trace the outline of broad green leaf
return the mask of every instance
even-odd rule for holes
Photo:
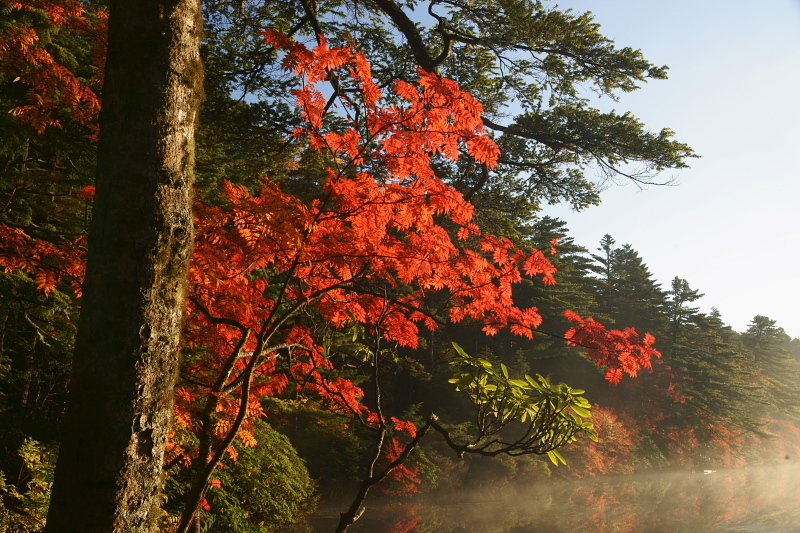
[[[571,408],[574,412],[580,416],[585,418],[589,418],[592,416],[590,411],[587,409],[583,408],[573,404]]]
[[[582,397],[577,397],[573,399],[573,400],[575,404],[588,409],[591,409],[591,405],[589,401],[586,398]]]
[[[565,465],[567,464],[565,460],[558,450],[552,450],[546,453],[554,465],[558,466],[560,462]]]
[[[469,357],[467,353],[458,344],[454,342],[451,343],[456,353],[457,353],[464,358],[469,359]]]

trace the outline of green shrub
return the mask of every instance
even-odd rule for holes
[[[55,448],[27,438],[19,449],[19,456],[23,459],[17,485],[6,482],[5,473],[0,472],[0,533],[36,533],[43,529],[48,509],[56,455]]]
[[[297,521],[316,507],[316,485],[310,476],[305,464],[287,438],[272,428],[267,422],[260,420],[254,423],[255,435],[258,443],[254,448],[237,444],[238,460],[234,461],[226,457],[225,463],[216,470],[211,479],[216,480],[206,494],[206,500],[210,508],[202,512],[202,530],[207,533],[271,533]],[[165,508],[175,519],[182,501],[182,494],[188,487],[189,472],[185,469],[178,472],[173,472],[165,487],[168,500]]]

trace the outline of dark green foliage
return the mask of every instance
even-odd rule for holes
[[[78,311],[75,300],[67,292],[53,291],[46,297],[31,277],[21,272],[0,270],[0,476],[5,475],[3,490],[4,515],[0,520],[0,531],[26,532],[40,530],[46,512],[54,458],[54,444],[57,440],[66,397]],[[87,202],[78,195],[82,187],[93,183],[94,147],[91,127],[70,120],[69,108],[55,109],[53,115],[62,125],[41,131],[15,118],[12,109],[31,103],[25,99],[29,87],[17,79],[21,73],[0,63],[0,223],[23,230],[32,237],[58,243],[65,239],[73,241],[86,231],[89,215]],[[38,44],[85,83],[97,74],[92,42],[84,34],[51,23],[45,12],[13,9],[7,2],[0,5],[0,32],[19,27],[34,28],[39,36]]]
[[[668,294],[669,301],[666,307],[669,323],[669,340],[673,346],[673,354],[675,350],[674,346],[678,342],[679,338],[685,335],[684,328],[693,322],[693,319],[697,317],[699,309],[688,305],[705,296],[696,290],[691,289],[687,281],[676,276],[672,281],[671,290]]]
[[[265,421],[256,421],[254,434],[259,443],[254,448],[240,447],[238,461],[230,462],[217,472],[221,488],[210,491],[208,498],[212,511],[206,521],[209,532],[230,533],[266,533],[286,524],[295,522],[303,515],[313,510],[316,505],[315,486],[304,464],[287,438],[273,429]]]
[[[73,300],[61,292],[54,291],[46,298],[28,276],[18,272],[0,273],[0,371],[0,469],[10,472],[18,467],[15,452],[27,435],[47,444],[56,440],[65,402],[71,361],[71,348],[74,341],[77,312]]]
[[[205,37],[202,50],[206,68],[205,95],[197,137],[197,190],[206,201],[218,201],[220,180],[225,179],[248,186],[257,191],[264,176],[279,180],[287,174],[297,150],[290,141],[290,134],[299,123],[299,116],[287,93],[296,83],[295,77],[284,72],[277,60],[277,54],[267,46],[260,34],[268,26],[288,31],[297,9],[292,3],[281,4],[273,3],[260,9],[257,2],[230,2],[223,0],[204,1]]]
[[[35,533],[41,531],[44,524],[50,497],[50,487],[52,483],[56,456],[55,446],[43,444],[27,437],[20,447],[16,455],[20,461],[16,479],[8,478],[0,471],[0,533]]]
[[[796,359],[800,360],[800,338],[793,338],[790,340],[786,339],[788,340],[784,343],[784,347],[791,356]]]
[[[746,334],[736,334],[714,313],[705,315],[692,305],[701,295],[678,277],[665,294],[637,252],[606,235],[596,256],[572,240],[564,221],[536,215],[543,203],[565,202],[579,209],[599,202],[597,170],[604,180],[622,178],[651,183],[663,169],[684,167],[694,152],[667,129],[652,132],[630,113],[602,112],[592,107],[584,90],[614,99],[647,81],[666,78],[666,68],[648,63],[637,49],[619,47],[602,35],[589,14],[574,13],[531,0],[476,0],[465,4],[437,3],[430,8],[437,23],[407,27],[391,7],[410,9],[388,0],[365,4],[293,2],[281,0],[207,0],[204,50],[207,72],[198,141],[197,186],[202,201],[219,202],[219,181],[226,178],[256,190],[265,175],[305,201],[323,195],[320,185],[327,161],[291,134],[299,119],[290,91],[298,82],[280,68],[280,58],[258,35],[266,27],[288,32],[312,44],[320,28],[334,44],[354,43],[368,56],[390,99],[391,81],[415,79],[419,67],[434,69],[458,81],[484,103],[487,125],[504,151],[500,165],[490,171],[466,156],[457,163],[438,162],[435,170],[477,206],[477,221],[484,230],[548,252],[552,238],[561,240],[551,260],[558,269],[556,287],[544,287],[539,279],[525,280],[515,295],[519,307],[538,306],[546,321],[532,342],[503,332],[490,339],[472,325],[424,333],[427,346],[416,352],[402,351],[384,372],[383,402],[392,413],[433,410],[452,422],[453,437],[466,437],[471,413],[468,402],[441,384],[450,376],[447,347],[452,339],[493,362],[504,361],[513,373],[541,373],[588,390],[586,397],[627,416],[649,432],[636,441],[634,459],[643,469],[666,466],[669,443],[663,434],[668,427],[692,428],[705,443],[713,440],[721,427],[758,433],[760,415],[799,416],[800,340],[788,338],[771,320],[758,316]],[[45,299],[30,278],[15,272],[0,274],[0,466],[7,476],[0,488],[6,507],[18,513],[8,531],[34,531],[41,511],[50,449],[24,440],[28,436],[52,443],[63,409],[76,313],[73,301],[57,291]],[[257,421],[256,448],[238,447],[239,462],[230,460],[214,477],[221,485],[210,490],[204,531],[270,532],[312,510],[316,478],[328,494],[360,478],[373,433],[344,418],[288,402],[273,407],[269,424]],[[21,125],[6,111],[24,103],[24,88],[0,70],[0,221],[21,227],[34,236],[54,241],[84,232],[88,224],[87,202],[76,193],[93,182],[94,150],[87,127],[70,123],[38,134]],[[665,357],[653,371],[613,389],[603,381],[601,372],[559,336],[570,326],[562,315],[568,309],[618,328],[632,327],[656,334]],[[440,442],[426,443],[414,459],[431,485],[436,478],[455,484],[490,470],[499,477],[549,474],[548,466],[535,460],[486,464],[478,458],[460,464]],[[46,26],[44,19],[36,21],[49,50],[86,80],[95,74],[88,43]],[[188,472],[176,466],[166,481],[169,511],[177,510]],[[346,335],[327,348],[343,359],[362,347]],[[11,484],[19,471],[29,472],[38,485]],[[20,20],[2,17],[0,30]],[[14,17],[41,18],[38,13],[14,13]],[[16,453],[21,444],[27,446],[21,460]],[[3,4],[1,15],[13,13]]]
[[[629,114],[603,113],[590,107],[582,92],[587,89],[614,99],[616,93],[632,91],[648,79],[666,78],[666,69],[647,62],[640,51],[629,48],[616,48],[613,42],[601,34],[590,13],[575,13],[529,0],[506,0],[496,3],[485,0],[457,6],[440,5],[431,7],[439,25],[427,31],[425,43],[428,48],[450,52],[440,66],[443,74],[454,78],[479,97],[488,111],[487,127],[497,132],[503,153],[501,168],[492,174],[492,182],[507,180],[506,195],[519,200],[524,198],[534,206],[541,202],[567,202],[577,208],[598,203],[596,184],[584,174],[588,166],[607,172],[607,176],[626,175],[634,179],[646,180],[662,169],[685,166],[685,158],[694,155],[687,146],[671,140],[672,132],[663,129],[658,135],[646,131],[641,123]],[[507,117],[511,106],[519,106],[523,112],[509,121]],[[473,176],[472,189],[481,190],[480,172]],[[413,55],[419,60],[420,52],[413,49]],[[626,169],[633,163],[635,170]],[[464,58],[479,58],[474,62]]]
[[[720,426],[758,432],[761,426],[756,415],[764,401],[762,392],[754,382],[755,370],[749,362],[746,353],[735,345],[727,343],[719,334],[724,325],[718,316],[702,314],[687,305],[703,296],[692,290],[686,281],[676,277],[673,281],[668,308],[670,316],[670,329],[665,345],[668,356],[665,360],[670,366],[681,391],[681,402],[675,404],[671,412],[681,423],[695,426],[701,434],[710,428]]]
[[[649,80],[666,78],[666,68],[649,63],[638,49],[620,48],[602,34],[589,13],[573,13],[532,0],[477,1],[466,4],[430,4],[434,25],[411,22],[409,6],[390,0],[381,0],[372,4],[347,5],[337,2],[310,3],[275,0],[209,0],[204,3],[208,30],[205,52],[209,71],[199,167],[202,182],[221,175],[244,183],[260,172],[282,182],[286,177],[280,163],[298,141],[288,137],[297,118],[287,106],[292,79],[280,70],[279,58],[257,35],[266,27],[285,32],[310,42],[323,32],[333,45],[354,44],[367,54],[380,84],[388,89],[395,80],[414,80],[418,68],[436,70],[457,81],[481,101],[488,114],[485,123],[494,133],[504,153],[499,167],[490,171],[467,158],[457,164],[441,164],[438,172],[477,205],[481,226],[493,233],[513,233],[515,224],[528,221],[543,202],[567,202],[579,209],[599,202],[598,189],[593,176],[599,169],[607,178],[622,177],[649,183],[663,169],[684,167],[694,153],[687,145],[674,141],[668,128],[654,134],[629,113],[602,112],[591,107],[583,91],[589,90],[612,100]]]
[[[556,378],[584,388],[588,385],[583,381],[587,376],[582,375],[585,369],[593,377],[600,376],[600,371],[593,365],[585,365],[581,350],[567,345],[562,336],[572,326],[563,314],[567,309],[586,317],[591,316],[597,307],[596,296],[591,289],[591,271],[592,261],[587,249],[575,243],[569,232],[566,222],[549,217],[541,217],[524,228],[526,243],[547,253],[549,260],[557,267],[555,286],[544,286],[539,279],[526,279],[517,290],[516,297],[522,307],[536,306],[544,319],[541,331],[530,341],[500,333],[518,346],[530,369],[522,370],[548,374],[552,373]],[[554,239],[559,240],[555,247],[555,254],[550,254]],[[507,351],[503,357],[511,355]]]
[[[304,461],[286,437],[274,429],[266,421],[258,420],[254,422],[254,435],[259,443],[253,447],[236,445],[238,459],[227,458],[224,464],[215,472],[213,485],[205,495],[209,509],[203,515],[203,531],[210,533],[269,533],[296,522],[316,507],[316,484],[310,476]],[[188,485],[188,469],[177,467],[177,471],[171,472],[166,484],[167,509],[179,511],[182,500],[181,495]]]
[[[548,253],[548,258],[557,269],[555,286],[544,286],[538,279],[526,281],[520,296],[539,309],[544,319],[544,329],[552,333],[563,332],[569,327],[569,323],[563,316],[565,310],[572,310],[582,316],[591,316],[591,310],[596,306],[595,297],[589,289],[591,269],[591,259],[586,248],[575,243],[564,221],[546,216],[537,219],[525,229],[529,236],[527,240],[533,247]]]
[[[88,222],[88,203],[77,195],[82,187],[93,183],[94,144],[88,137],[92,132],[89,127],[69,120],[69,109],[55,110],[62,127],[48,127],[43,133],[16,119],[11,110],[27,104],[26,93],[29,87],[16,79],[20,73],[0,64],[0,223],[24,230],[30,236],[56,243],[64,239],[73,240],[85,232]],[[2,453],[1,466],[12,460],[25,434],[50,443],[56,437],[65,396],[77,315],[74,301],[64,293],[54,292],[47,298],[28,275],[10,271],[0,273],[0,444]],[[5,2],[0,7],[0,32],[17,27],[33,27],[39,36],[39,45],[85,82],[97,74],[92,43],[82,34],[51,23],[45,12],[14,9]]]
[[[373,436],[371,432],[359,432],[357,424],[342,416],[311,410],[298,408],[280,415],[281,420],[280,427],[282,432],[287,435],[297,450],[300,456],[304,458],[311,476],[316,479],[323,479],[329,490],[349,484],[359,479],[370,443]]]
[[[41,133],[19,120],[10,112],[15,108],[29,104],[25,97],[29,87],[18,80],[20,72],[6,69],[0,62],[0,222],[20,227],[35,237],[55,241],[65,237],[74,238],[87,229],[87,205],[77,194],[83,186],[92,184],[95,147],[90,137],[93,132],[90,127],[69,119],[69,108],[55,110],[54,118],[61,122],[61,127],[49,127]],[[86,84],[97,72],[92,43],[82,34],[51,23],[42,11],[17,10],[4,3],[0,7],[0,32],[18,26],[35,28],[40,38],[39,44],[60,63],[77,75]]]

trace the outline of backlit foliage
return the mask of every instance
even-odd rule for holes
[[[654,336],[648,333],[640,340],[638,334],[633,327],[622,330],[608,330],[600,323],[590,318],[584,320],[574,312],[568,311],[564,315],[576,325],[567,332],[565,336],[572,345],[586,347],[588,356],[599,365],[607,368],[605,378],[614,385],[620,382],[625,373],[634,378],[642,368],[652,369],[651,361],[653,357],[661,357],[661,353],[653,347],[656,340]]]
[[[27,103],[12,110],[13,114],[39,134],[48,127],[61,126],[63,121],[59,115],[67,113],[71,120],[96,128],[95,122],[100,109],[100,100],[95,91],[102,81],[99,76],[89,80],[81,79],[42,45],[40,34],[33,25],[20,24],[4,28],[0,36],[0,70],[9,75],[17,74],[13,81],[29,86],[26,96]],[[87,38],[95,42],[97,66],[101,68],[104,61],[106,22],[107,15],[101,11],[89,19],[81,1],[77,0],[3,0],[9,7],[18,10],[42,13],[52,25],[73,32],[81,38]]]

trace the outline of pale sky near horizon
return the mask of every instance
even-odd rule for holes
[[[690,145],[703,158],[689,160],[690,169],[667,172],[661,177],[678,181],[676,186],[652,186],[640,191],[635,185],[613,186],[602,193],[603,204],[576,214],[563,206],[546,207],[542,214],[564,218],[576,243],[595,251],[602,236],[608,232],[619,244],[630,243],[666,290],[675,275],[707,295],[697,303],[704,312],[717,307],[726,323],[742,332],[756,314],[770,316],[793,337],[800,337],[800,164],[800,0],[764,0],[758,4],[742,0],[594,0],[564,0],[556,3],[562,8],[593,12],[603,34],[615,40],[618,46],[639,48],[652,63],[670,66],[669,79],[647,83],[640,91],[621,95],[620,102],[609,104],[619,111],[630,110],[651,129],[671,128],[677,139]]]

